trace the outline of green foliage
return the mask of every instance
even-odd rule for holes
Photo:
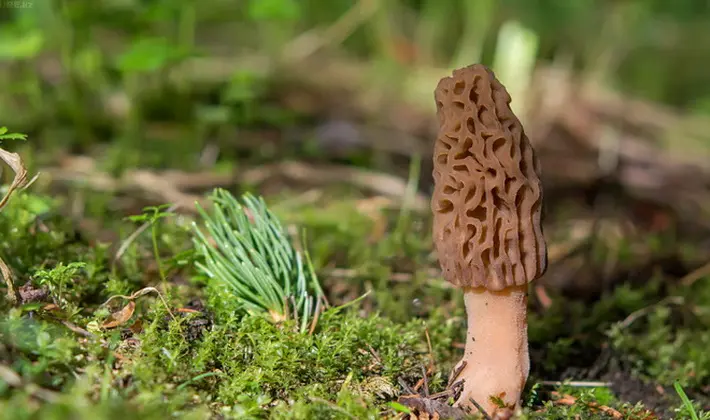
[[[259,21],[266,20],[273,20],[277,21],[282,20],[290,21],[298,19],[300,12],[299,3],[295,0],[251,0],[249,3],[249,18]]]
[[[293,319],[298,322],[299,330],[303,332],[313,328],[324,303],[323,293],[307,254],[303,257],[293,246],[280,222],[267,207],[263,199],[258,199],[250,194],[242,196],[243,205],[227,190],[218,189],[210,196],[213,207],[211,215],[198,205],[209,237],[195,223],[194,230],[196,235],[194,244],[205,260],[197,264],[198,269],[207,276],[210,290],[225,289],[230,293],[220,293],[221,298],[234,300],[237,310],[250,314],[267,312],[274,322]]]
[[[402,411],[394,402],[402,391],[397,381],[414,384],[430,361],[423,319],[431,341],[436,370],[428,379],[432,393],[444,388],[449,371],[460,355],[454,344],[465,336],[465,318],[461,305],[430,310],[420,319],[397,323],[391,315],[411,319],[417,310],[396,300],[396,296],[418,296],[423,302],[436,295],[436,284],[410,282],[394,287],[385,281],[373,283],[375,292],[366,299],[382,308],[382,315],[362,315],[355,311],[333,308],[322,313],[312,335],[301,333],[300,318],[275,323],[260,316],[243,316],[245,310],[235,301],[233,289],[208,284],[207,298],[224,306],[209,305],[213,312],[178,313],[173,310],[200,291],[188,286],[184,297],[177,286],[166,299],[176,316],[174,320],[160,302],[142,297],[133,318],[143,325],[142,331],[99,329],[109,312],[99,305],[110,292],[105,287],[115,283],[123,290],[136,290],[130,283],[119,280],[119,272],[107,274],[106,247],[63,249],[46,236],[12,232],[11,224],[0,225],[23,244],[16,255],[24,255],[23,247],[34,246],[42,255],[60,259],[33,276],[34,284],[51,286],[50,298],[61,296],[84,310],[71,321],[95,335],[97,339],[79,338],[41,310],[42,304],[32,304],[12,311],[0,331],[0,363],[6,363],[30,385],[21,389],[0,385],[0,409],[18,419],[36,415],[45,418],[114,418],[130,415],[146,418],[186,417],[204,418],[207,412],[229,418],[382,418]],[[606,326],[652,304],[659,292],[655,282],[643,289],[623,286],[590,308],[580,303],[555,301],[544,317],[533,315],[530,321],[532,348],[545,348],[550,371],[575,360],[579,351],[601,341]],[[404,225],[399,212],[392,213],[389,224],[400,227],[400,233],[387,233],[375,247],[363,244],[372,226],[370,219],[352,210],[355,203],[323,209],[321,220],[311,204],[302,208],[285,202],[275,207],[289,221],[300,220],[308,227],[323,223],[319,232],[347,250],[349,244],[370,250],[343,263],[386,276],[394,257],[413,262],[421,258],[418,253],[426,249],[413,214]],[[527,403],[522,419],[604,418],[594,404],[609,405],[631,419],[643,419],[643,408],[619,401],[605,387],[586,391],[563,386],[557,391],[575,396],[575,405],[558,404],[537,386],[525,396]],[[261,199],[241,200],[215,194],[212,212],[202,210],[202,221],[224,219],[229,227],[215,230],[241,239],[235,243],[259,249],[245,232],[260,226],[259,233],[272,224],[287,243],[284,227]],[[646,326],[643,317],[622,332],[630,339],[656,349],[675,342],[662,327],[669,320]],[[5,214],[30,227],[39,213],[51,211],[54,203],[23,192]],[[706,344],[699,337],[671,358],[660,359],[659,365],[672,366],[685,355],[700,355]],[[58,401],[29,404],[33,385],[57,391]],[[677,372],[690,393],[704,382],[698,369]],[[161,246],[183,240],[173,218],[166,225]],[[161,220],[162,206],[133,217],[145,222]],[[693,291],[693,304],[702,305],[708,295],[700,281]],[[126,263],[138,259],[140,246],[132,246],[123,259]],[[208,228],[194,239],[196,244],[212,244]],[[634,347],[624,350],[624,355],[645,355],[650,349]],[[355,221],[356,235],[336,226]],[[188,267],[192,257],[187,254],[172,257]],[[352,221],[338,222],[338,210],[344,215],[349,207]],[[26,263],[36,267],[43,260],[20,257]],[[436,297],[427,307],[456,298]],[[140,270],[141,263],[134,261],[135,267],[127,263],[124,269]],[[202,250],[197,251],[201,265],[208,266]],[[691,417],[686,406],[680,407],[679,416]],[[645,369],[646,376],[659,379],[658,372]],[[49,218],[50,227],[67,229]],[[708,418],[695,407],[700,419]],[[651,333],[661,334],[648,342]],[[347,287],[356,287],[357,277]],[[252,222],[246,214],[257,216]]]
[[[152,38],[142,37],[136,40],[118,59],[117,66],[121,71],[126,73],[147,72],[154,72],[186,56],[186,52],[182,51],[168,42],[165,38],[159,37]]]
[[[79,271],[87,265],[81,262],[74,262],[66,265],[60,261],[56,266],[51,269],[40,269],[35,272],[33,276],[38,285],[48,287],[50,293],[54,298],[60,307],[72,315],[81,310],[76,304],[72,304],[71,301],[76,299],[76,296],[72,299],[65,296],[70,292],[72,284]]]
[[[31,319],[24,314],[22,309],[13,309],[0,319],[0,362],[6,363],[22,377],[41,386],[48,386],[57,387],[72,381],[72,368],[79,365],[74,358],[79,347],[77,343],[67,330],[52,324]],[[7,397],[10,390],[0,382],[0,395]]]
[[[41,50],[45,42],[44,35],[37,29],[31,29],[24,33],[17,29],[10,26],[4,26],[0,33],[0,60],[16,60],[29,59],[35,57]]]
[[[137,418],[149,420],[162,420],[168,418],[177,418],[189,420],[206,419],[210,412],[204,407],[181,409],[176,407],[183,401],[165,401],[159,398],[135,402],[113,396],[98,400],[92,398],[92,387],[96,386],[92,380],[100,378],[101,372],[92,366],[81,379],[67,388],[66,392],[57,395],[56,400],[37,405],[36,399],[29,391],[15,392],[11,398],[0,400],[0,413],[7,419],[29,420],[38,418],[52,420],[74,419],[81,420],[120,420],[128,418]]]
[[[8,128],[3,126],[4,127],[0,127],[0,140],[26,140],[27,137],[26,134],[14,133],[8,133]]]
[[[600,71],[615,87],[705,112],[702,104],[710,94],[697,86],[709,86],[703,64],[708,60],[707,49],[693,47],[707,44],[707,6],[698,1],[674,2],[671,6],[654,2],[627,2],[600,7],[592,0],[574,2],[510,0],[500,5],[492,1],[397,0],[363,8],[362,22],[349,29],[356,6],[352,1],[249,0],[244,2],[164,0],[149,2],[122,1],[104,2],[99,7],[87,0],[78,0],[54,7],[43,1],[24,8],[6,8],[8,18],[0,32],[0,59],[22,61],[23,71],[7,72],[8,97],[0,99],[0,112],[15,123],[38,123],[43,146],[82,145],[128,131],[116,149],[143,144],[137,137],[144,131],[133,126],[137,116],[114,115],[114,106],[96,106],[98,102],[113,104],[113,92],[129,94],[131,108],[141,115],[141,121],[166,121],[143,108],[149,102],[158,102],[172,124],[199,124],[200,117],[194,108],[214,106],[212,98],[228,90],[233,72],[265,73],[259,57],[251,58],[253,54],[301,47],[287,44],[310,30],[315,37],[304,45],[320,44],[322,38],[349,53],[374,61],[398,59],[399,45],[410,45],[416,56],[415,64],[437,68],[473,61],[492,63],[500,52],[496,44],[503,22],[520,22],[539,42],[540,49],[531,57],[540,62],[568,56],[582,74]],[[259,111],[246,118],[242,106],[229,110],[240,125],[252,126],[264,120],[264,115],[283,114],[283,108],[263,103],[279,95],[278,84],[274,90],[262,90],[257,101]],[[131,159],[123,156],[116,165],[180,163],[185,154],[165,151],[148,155],[133,147]],[[196,77],[165,77],[165,70],[197,53],[211,65],[195,68]],[[34,71],[34,60],[43,52],[59,57],[66,81],[56,84],[56,72]],[[200,144],[208,133],[188,134],[191,144]],[[140,83],[128,76],[117,82],[115,74],[147,76]],[[611,68],[597,69],[601,57],[610,57]],[[233,66],[222,61],[230,54],[236,55]],[[30,99],[18,105],[12,95]],[[178,101],[166,93],[178,92]],[[349,16],[334,26],[336,19]],[[527,69],[522,81],[531,76]],[[399,78],[401,70],[391,73]],[[324,29],[333,27],[333,34]]]

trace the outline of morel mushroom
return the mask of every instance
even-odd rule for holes
[[[472,399],[491,415],[501,401],[509,408],[517,406],[529,373],[529,362],[527,328],[527,284],[544,274],[547,264],[547,249],[541,226],[542,193],[539,163],[520,122],[510,108],[510,95],[491,71],[482,65],[477,64],[453,71],[453,76],[442,79],[436,88],[435,97],[440,129],[435,143],[433,176],[435,184],[432,200],[434,244],[445,280],[463,289],[468,326],[464,357],[454,370],[455,381],[463,380],[463,391],[455,405],[477,411]]]

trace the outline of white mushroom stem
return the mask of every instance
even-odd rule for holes
[[[521,394],[529,374],[529,361],[527,327],[527,286],[509,287],[501,292],[493,292],[483,288],[464,288],[464,297],[468,323],[464,357],[457,367],[466,362],[455,381],[465,380],[463,391],[456,405],[469,408],[474,412],[478,411],[469,399],[474,399],[490,416],[498,407],[491,398],[499,398],[507,407],[515,407],[519,405]]]

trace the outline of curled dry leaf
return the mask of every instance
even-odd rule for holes
[[[0,148],[0,158],[11,167],[15,174],[13,181],[4,197],[0,201],[0,210],[4,207],[8,201],[11,195],[15,190],[23,188],[28,184],[27,171],[21,158],[17,153],[12,153]]]
[[[129,303],[120,310],[116,312],[111,314],[107,320],[102,324],[102,328],[107,329],[114,328],[127,322],[130,320],[135,310],[135,301],[131,300]]]
[[[13,181],[4,197],[0,201],[0,210],[6,205],[14,191],[18,189],[23,188],[28,185],[27,175],[27,171],[21,158],[17,153],[12,153],[0,148],[0,158],[11,167],[15,174]],[[21,297],[19,291],[14,284],[13,275],[10,269],[0,257],[0,270],[8,288],[7,292],[10,303],[14,306],[21,302]]]
[[[158,297],[161,301],[172,319],[176,321],[176,319],[172,311],[160,292],[154,287],[145,287],[135,292],[129,296],[121,295],[116,295],[112,296],[103,304],[104,306],[113,300],[119,298],[123,299],[128,300],[133,304],[130,315],[132,315],[135,305],[134,300],[140,297],[150,293],[156,293]],[[103,328],[111,328],[104,325]],[[122,311],[126,309],[129,306],[127,305]],[[130,319],[129,315],[126,320]],[[111,322],[108,319],[107,322]]]
[[[162,296],[158,290],[154,287],[145,287],[135,292],[129,296],[121,295],[115,295],[110,297],[104,304],[105,306],[114,299],[120,298],[128,300],[133,300],[145,295],[149,293],[156,293],[162,300]]]

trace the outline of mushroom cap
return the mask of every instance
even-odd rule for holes
[[[459,287],[483,287],[492,291],[499,291],[512,286],[521,286],[538,278],[545,272],[547,264],[547,249],[541,226],[542,192],[539,162],[520,122],[510,108],[510,96],[491,70],[479,63],[453,71],[452,77],[445,77],[439,83],[435,92],[439,130],[434,149],[434,165],[433,176],[435,184],[432,200],[434,245],[446,280]]]

